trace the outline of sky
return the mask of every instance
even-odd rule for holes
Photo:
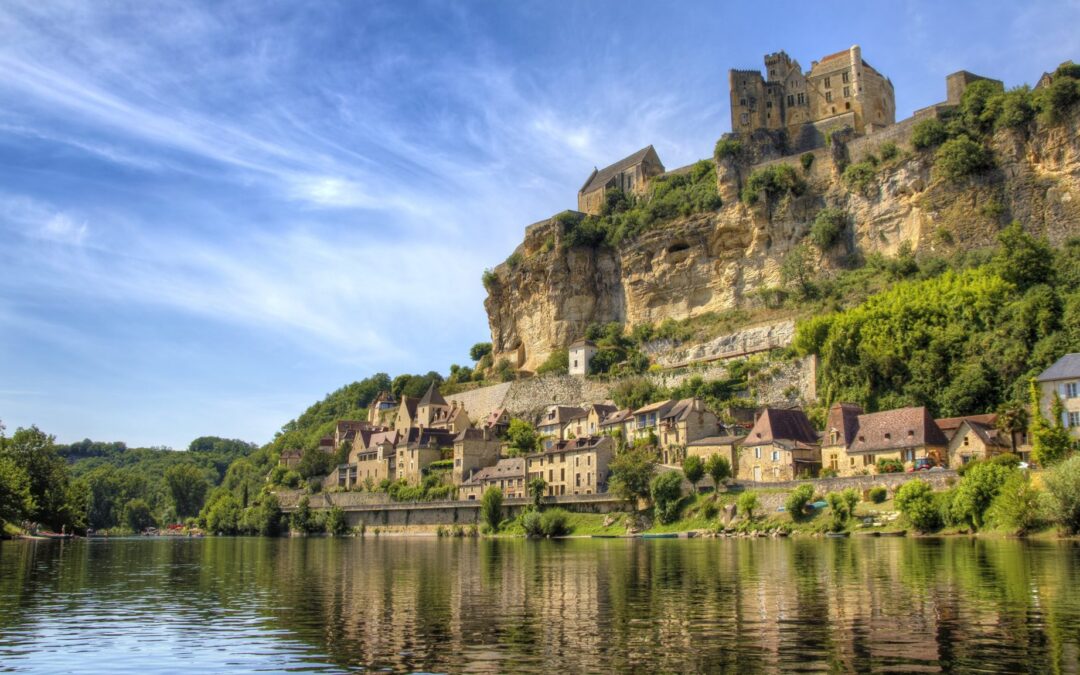
[[[376,372],[447,372],[450,363],[467,364],[470,345],[490,339],[480,273],[504,260],[521,240],[525,226],[576,205],[576,192],[590,172],[652,143],[669,169],[710,156],[715,141],[729,129],[727,69],[762,67],[762,55],[783,49],[802,64],[858,43],[866,60],[895,83],[898,120],[945,97],[944,75],[962,68],[1020,86],[1067,59],[1080,60],[1080,2],[782,3],[654,2],[650,1],[380,2],[85,2],[4,0],[0,7],[0,416],[9,431],[34,424],[65,442],[88,438],[184,449],[195,436],[216,435],[261,443],[327,392]]]

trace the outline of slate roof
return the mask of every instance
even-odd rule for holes
[[[628,409],[621,410],[616,410],[603,418],[600,423],[601,427],[625,423],[628,420],[632,418],[632,411]]]
[[[495,434],[488,429],[476,428],[467,428],[458,433],[454,440],[455,443],[467,440],[495,440]]]
[[[420,401],[418,405],[438,405],[447,406],[449,405],[446,400],[442,397],[437,388],[435,382],[432,382],[427,391]]]
[[[569,345],[570,350],[571,349],[588,346],[591,347],[596,347],[595,343],[589,340],[585,339],[579,339]]]
[[[501,459],[494,465],[482,468],[462,483],[463,486],[480,484],[486,481],[502,479],[525,478],[525,459],[522,457]]]
[[[743,440],[747,436],[743,435],[727,435],[723,436],[712,436],[703,438],[687,443],[687,447],[701,447],[719,445],[726,445],[735,444]]]
[[[625,170],[642,162],[650,152],[654,152],[653,146],[650,145],[602,169],[594,171],[579,192],[585,194],[604,187],[611,178]]]
[[[964,421],[972,421],[979,424],[990,426],[994,425],[998,416],[995,413],[975,415],[936,419],[935,422],[949,440],[955,435]]]
[[[406,411],[410,418],[415,419],[418,402],[418,399],[406,396],[403,396],[400,403],[406,407]]]
[[[581,408],[570,406],[553,406],[548,412],[554,412],[554,416],[549,418],[549,414],[546,413],[540,422],[539,426],[547,426],[555,424],[563,424],[584,412]]]
[[[690,414],[694,411],[695,398],[687,398],[678,401],[667,411],[662,415],[662,419],[667,420],[682,421],[688,418]]]
[[[823,445],[827,444],[832,446],[831,433],[834,428],[839,432],[835,446],[847,446],[855,436],[858,425],[858,417],[864,413],[863,409],[856,404],[844,403],[834,403],[829,409],[827,416],[825,434],[822,440]]]
[[[753,446],[774,443],[816,445],[818,441],[818,434],[804,412],[799,409],[788,409],[766,408],[760,414],[751,431],[741,444],[745,446]]]
[[[965,420],[966,425],[970,428],[973,433],[982,440],[984,444],[1001,448],[1011,448],[1010,444],[1006,439],[1002,437],[998,429],[990,425],[980,423],[969,420]]]
[[[869,414],[859,415],[859,425],[856,437],[849,445],[848,452],[858,453],[885,452],[925,446],[946,446],[948,442],[944,434],[934,421],[925,407],[910,407]]]
[[[646,405],[633,411],[633,415],[635,416],[652,412],[657,411],[660,418],[664,418],[672,406],[676,405],[677,401],[669,399]]]
[[[537,453],[531,453],[530,456],[537,456],[563,452],[586,451],[597,449],[601,444],[608,443],[612,443],[611,438],[606,436],[584,436],[577,438],[558,441],[549,448]]]
[[[1040,374],[1037,378],[1039,382],[1073,378],[1080,378],[1080,353],[1071,353],[1063,356],[1047,369]]]

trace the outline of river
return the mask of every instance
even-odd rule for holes
[[[1074,542],[965,539],[741,540],[588,540],[538,541],[368,537],[364,539],[281,539],[229,538],[0,543],[0,671],[133,673],[216,672],[355,672],[361,670],[456,672],[767,672],[796,670],[854,672],[1080,672],[1080,544]]]

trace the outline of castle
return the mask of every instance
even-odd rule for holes
[[[764,56],[767,78],[756,70],[729,70],[731,122],[732,132],[749,135],[758,130],[785,131],[792,146],[813,144],[806,136],[815,137],[834,128],[850,127],[858,135],[870,134],[895,123],[895,97],[892,83],[862,58],[860,46],[855,45],[846,50],[834,53],[812,62],[810,71],[804,74],[799,63],[782,51]]]

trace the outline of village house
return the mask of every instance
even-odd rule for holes
[[[720,419],[705,406],[702,400],[694,398],[677,400],[666,400],[647,405],[632,412],[634,417],[632,440],[655,438],[661,454],[662,462],[666,464],[679,464],[685,456],[685,447],[690,442],[704,437],[717,435],[720,430]]]
[[[384,438],[365,448],[356,448],[350,456],[350,463],[344,467],[348,477],[344,481],[344,487],[351,487],[357,485],[376,486],[384,480],[394,480],[397,474],[396,469],[397,450],[395,445],[390,438]]]
[[[303,452],[299,449],[286,449],[281,452],[279,459],[279,464],[289,470],[295,470],[299,465]]]
[[[395,429],[404,430],[416,426],[417,416],[417,407],[420,399],[403,395],[400,400],[393,426]]]
[[[955,468],[956,464],[953,460],[953,440],[959,432],[964,422],[969,421],[976,425],[992,430],[995,435],[994,442],[1003,441],[1006,448],[1003,452],[1010,452],[1018,455],[1022,461],[1029,461],[1031,448],[1026,427],[1015,431],[1010,435],[999,430],[997,426],[998,415],[993,413],[957,417],[936,419],[935,422],[941,430],[949,444],[948,456],[950,468]],[[977,443],[977,439],[969,438],[967,444]],[[979,433],[973,431],[967,433]]]
[[[976,460],[983,460],[1012,451],[1011,444],[1006,435],[1000,433],[993,424],[981,423],[970,419],[964,419],[948,443],[946,455],[948,466],[954,469]]]
[[[664,173],[665,169],[653,147],[649,146],[601,170],[594,169],[578,193],[578,210],[591,215],[599,215],[603,206],[607,191],[613,189],[618,189],[629,195],[645,193],[650,178]]]
[[[527,482],[540,477],[547,483],[547,495],[552,496],[571,494],[597,494],[605,491],[609,464],[614,455],[614,441],[609,436],[591,436],[559,441],[549,449],[526,456],[526,472]]]
[[[499,459],[502,444],[490,429],[467,429],[460,432],[454,439],[453,445],[454,451],[454,461],[452,475],[454,484],[459,485],[479,470],[496,464]]]
[[[877,472],[877,462],[881,460],[897,460],[904,464],[905,468],[914,468],[916,461],[925,459],[936,465],[945,464],[948,441],[925,407],[909,407],[859,415],[854,437],[848,444],[846,450],[846,464],[842,459],[840,475],[852,475]]]
[[[604,417],[598,425],[599,433],[603,435],[614,436],[618,436],[625,442],[630,438],[634,422],[633,411],[629,409],[621,409],[613,412]]]
[[[858,462],[848,456],[847,449],[857,435],[859,416],[864,413],[863,409],[855,404],[837,402],[831,405],[827,414],[825,430],[821,439],[822,468],[837,475],[851,475],[863,467],[855,467]],[[868,461],[865,456],[858,461]]]
[[[494,486],[501,490],[505,499],[527,497],[527,488],[525,484],[525,457],[500,459],[496,464],[482,468],[459,485],[458,498],[462,500],[479,500],[488,488]]]
[[[390,392],[382,391],[376,397],[368,406],[368,421],[371,426],[389,426],[393,423],[398,403]]]
[[[686,457],[695,456],[700,458],[704,461],[708,461],[712,456],[717,455],[724,457],[729,461],[732,471],[732,476],[737,475],[738,467],[738,444],[747,437],[743,435],[719,435],[717,436],[709,436],[692,441],[687,444],[685,453]]]
[[[537,427],[539,433],[543,438],[544,448],[550,447],[563,438],[563,430],[567,423],[573,418],[584,413],[583,409],[577,407],[553,405],[547,408]]]
[[[604,421],[613,414],[617,412],[617,408],[615,405],[606,403],[599,403],[586,406],[586,422],[585,435],[593,436],[602,434],[601,426]]]
[[[500,408],[491,411],[481,424],[481,428],[489,431],[494,435],[498,437],[505,435],[509,428],[511,417],[506,408]]]
[[[587,375],[589,371],[589,367],[592,357],[597,353],[597,348],[595,344],[588,340],[583,339],[573,342],[568,349],[568,371],[570,375]]]
[[[793,480],[801,476],[817,474],[821,463],[821,453],[817,432],[803,411],[798,409],[765,408],[759,415],[751,431],[738,445],[738,480],[761,482],[773,482]]]
[[[1053,421],[1053,407],[1055,394],[1061,399],[1063,410],[1060,422],[1066,427],[1073,438],[1080,439],[1080,353],[1071,353],[1063,356],[1036,378],[1040,393],[1040,409],[1044,418]]]
[[[358,431],[369,428],[370,424],[366,421],[340,420],[335,423],[335,430],[333,436],[333,446],[336,451],[344,445],[350,445],[353,441]]]
[[[411,428],[404,439],[397,444],[396,470],[396,478],[411,484],[418,484],[422,479],[425,471],[431,463],[442,459],[442,448],[453,448],[453,436],[448,430]]]

